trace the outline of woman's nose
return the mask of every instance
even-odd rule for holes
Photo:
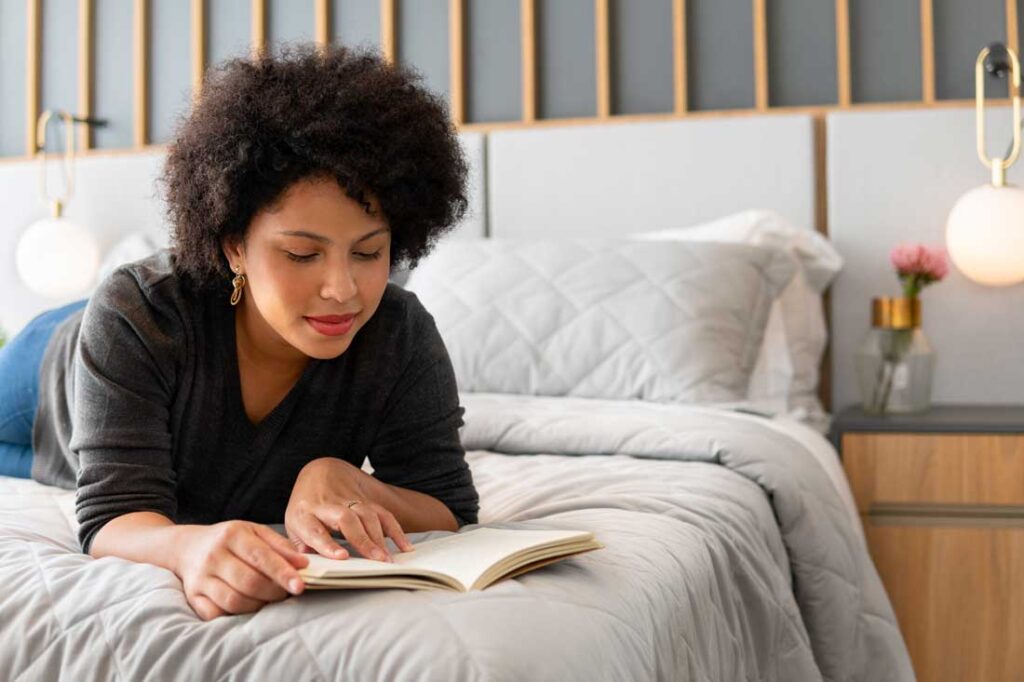
[[[332,298],[341,302],[347,301],[357,295],[358,289],[350,268],[342,268],[332,268],[321,288],[321,296],[324,298]]]

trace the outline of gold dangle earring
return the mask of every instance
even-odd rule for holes
[[[245,275],[240,273],[240,267],[236,265],[234,269],[237,274],[232,281],[233,291],[230,300],[230,304],[235,307],[241,299],[242,290],[245,285],[246,281]]]

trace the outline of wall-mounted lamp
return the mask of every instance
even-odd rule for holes
[[[946,238],[950,259],[967,277],[982,284],[997,286],[1015,284],[1024,280],[1024,189],[1006,184],[1006,171],[1019,157],[1021,150],[1021,66],[1015,51],[1000,44],[994,44],[980,51],[975,65],[976,115],[976,146],[980,161],[991,169],[991,183],[970,190],[954,204],[947,221]],[[984,81],[986,69],[1000,77],[1009,73],[1009,91],[1012,103],[1013,127],[1013,142],[1003,158],[988,158],[985,143],[985,100]]]
[[[40,154],[40,191],[50,210],[50,217],[38,220],[28,226],[19,239],[15,255],[17,273],[27,287],[38,295],[54,299],[63,299],[84,294],[93,283],[99,266],[99,247],[93,235],[79,224],[64,217],[63,210],[73,191],[74,179],[74,123],[102,125],[103,121],[75,117],[63,111],[47,110],[41,114],[37,122],[37,150]],[[47,181],[46,129],[51,118],[65,126],[66,142],[60,166],[64,189],[61,194],[51,196]]]

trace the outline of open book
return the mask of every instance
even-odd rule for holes
[[[570,556],[605,547],[587,531],[480,528],[415,544],[415,551],[392,554],[393,564],[354,556],[340,561],[313,554],[309,555],[309,565],[298,571],[309,589],[348,589],[371,588],[439,589],[464,592],[483,589],[500,580],[518,575]]]

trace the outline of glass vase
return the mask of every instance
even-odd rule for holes
[[[935,354],[920,326],[920,304],[917,298],[882,298],[873,300],[873,323],[856,352],[854,359],[864,411],[871,414],[910,413],[925,411],[929,408],[935,362]]]

